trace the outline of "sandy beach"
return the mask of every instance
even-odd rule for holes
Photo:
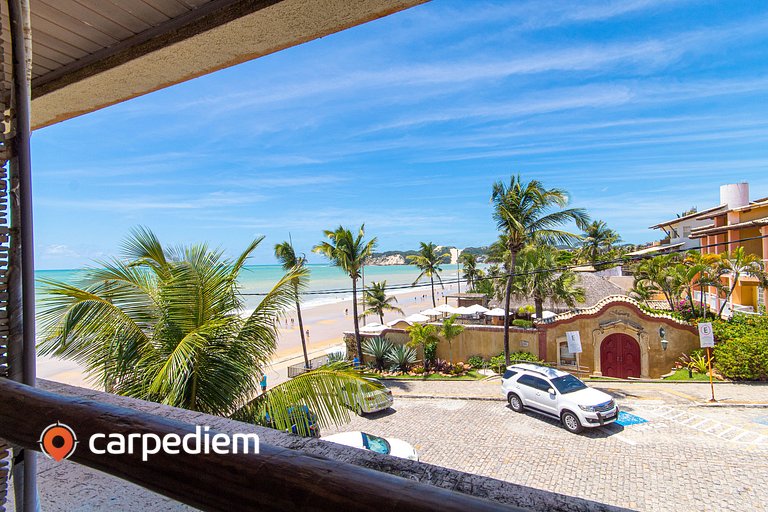
[[[353,330],[352,300],[348,300],[302,309],[304,328],[309,331],[308,348],[310,358],[329,352],[342,349],[343,332]],[[301,362],[302,357],[301,342],[295,311],[288,311],[281,323],[279,344],[268,376],[269,384],[274,385],[287,379],[287,366]],[[37,362],[37,374],[38,378],[60,382],[72,385],[96,389],[95,386],[86,381],[82,367],[75,362],[48,357],[39,356]],[[385,322],[432,307],[430,291],[427,286],[396,294],[397,301],[396,305],[404,311],[404,315],[387,311],[384,316]],[[438,305],[445,302],[444,294],[456,292],[456,284],[448,285],[443,289],[436,287],[436,299]],[[367,316],[367,323],[379,322],[378,316]],[[364,321],[360,319],[360,326],[364,326]]]

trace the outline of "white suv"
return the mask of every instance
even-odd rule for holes
[[[548,367],[526,363],[509,366],[502,378],[502,391],[510,406],[516,412],[522,412],[527,409],[555,418],[559,419],[568,431],[578,434],[585,427],[596,427],[617,421],[619,409],[612,397],[604,392],[588,387],[579,379],[569,373]]]

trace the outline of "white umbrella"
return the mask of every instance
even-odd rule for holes
[[[461,306],[454,309],[453,314],[464,315],[470,315],[474,312],[469,309],[471,308]]]
[[[542,312],[542,319],[547,319],[555,316],[557,315],[553,312],[545,310],[545,311]],[[534,314],[533,313],[532,318],[536,318],[536,314]]]
[[[429,321],[430,317],[420,314],[416,313],[418,314],[413,314],[405,318],[406,321],[412,323],[420,323]]]
[[[420,312],[420,314],[425,315],[430,317],[442,315],[442,312],[436,309],[434,309],[430,308]]]
[[[480,313],[486,313],[491,310],[478,304],[473,304],[473,305],[466,307],[466,310],[470,312],[471,314]]]
[[[376,323],[372,323],[358,329],[360,332],[367,333],[379,334],[380,333],[388,327],[388,326]]]
[[[442,304],[433,309],[437,311],[444,313],[452,314],[456,313],[455,309],[457,309],[447,304]]]
[[[505,316],[505,312],[504,309],[500,308],[495,308],[491,310],[486,312],[486,316],[501,317]]]

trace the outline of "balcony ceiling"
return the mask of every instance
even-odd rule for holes
[[[30,0],[33,49],[32,89],[33,103],[32,118],[34,128],[39,128],[193,78],[296,45],[423,3],[427,0]],[[7,40],[7,19],[3,19],[3,37]],[[10,48],[5,44],[6,61],[10,62]]]

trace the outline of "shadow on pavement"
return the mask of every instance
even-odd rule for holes
[[[601,439],[608,438],[613,435],[621,433],[624,429],[624,427],[616,423],[611,423],[600,427],[586,428],[579,434],[573,434],[593,439]],[[538,419],[555,427],[565,430],[560,421],[550,417],[527,410],[522,413],[515,413]],[[509,405],[505,406],[512,412],[514,412]]]

